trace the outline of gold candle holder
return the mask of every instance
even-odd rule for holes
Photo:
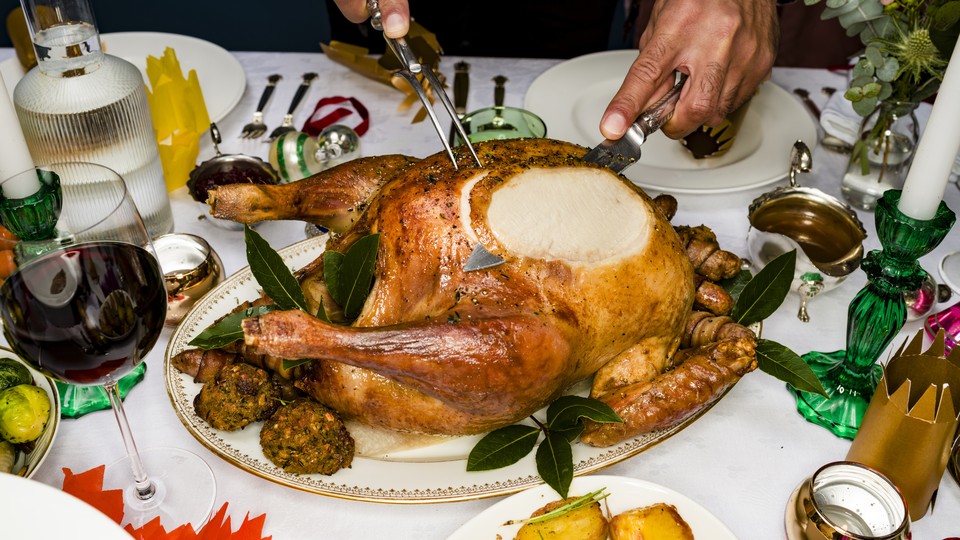
[[[960,349],[954,349],[948,357],[944,355],[944,334],[940,331],[928,350],[921,352],[923,332],[921,329],[907,346],[906,341],[883,369],[883,375],[863,418],[859,431],[845,459],[865,464],[881,472],[892,480],[902,492],[907,502],[911,519],[915,521],[924,516],[935,495],[947,465],[960,418]]]

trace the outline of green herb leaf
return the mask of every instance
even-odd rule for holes
[[[326,284],[336,302],[342,307],[345,319],[354,319],[358,316],[369,293],[373,277],[379,242],[379,234],[372,234],[362,238],[355,243],[342,255],[336,252],[326,251],[324,261],[325,267],[324,271]]]
[[[319,303],[318,310],[315,316],[319,319],[325,322],[330,323],[330,321],[325,309],[322,297]]]
[[[340,283],[341,269],[343,263],[344,257],[342,253],[331,250],[324,251],[324,280],[333,299],[338,305],[343,306],[345,302],[345,298],[341,294],[342,288]]]
[[[539,445],[536,455],[537,470],[543,480],[555,490],[562,498],[566,498],[573,478],[573,463],[572,448],[570,443],[561,433],[548,433],[544,441]]]
[[[278,305],[263,305],[249,308],[226,317],[216,324],[206,329],[190,341],[190,345],[207,350],[221,348],[243,338],[243,333],[241,325],[243,319],[254,317],[279,309]]]
[[[261,236],[249,226],[244,226],[247,259],[252,273],[265,294],[284,310],[297,309],[306,311],[306,302],[303,292],[296,279],[281,258]]]
[[[284,371],[289,370],[300,365],[308,363],[312,361],[312,359],[298,359],[294,360],[282,359],[282,367]]]
[[[731,313],[731,317],[739,323],[745,326],[761,321],[775,312],[789,292],[794,276],[796,257],[796,250],[782,254],[768,263],[764,267],[744,288]]]
[[[759,369],[767,373],[799,390],[820,394],[827,398],[826,393],[816,375],[804,360],[791,350],[779,343],[764,339],[759,339],[757,343],[756,354]]]
[[[567,395],[559,398],[549,405],[547,412],[547,427],[551,430],[565,430],[573,428],[579,423],[581,417],[585,417],[600,423],[622,423],[623,421],[607,404],[595,399],[572,395]]]
[[[871,114],[877,106],[879,100],[875,97],[864,97],[858,101],[853,102],[852,105],[853,109],[861,116],[865,117]]]
[[[526,523],[535,523],[547,521],[551,519],[556,518],[578,509],[589,506],[602,500],[607,498],[610,494],[605,492],[606,488],[604,487],[573,500],[551,511],[535,517],[523,521]]]
[[[717,283],[728,292],[735,303],[737,302],[742,291],[752,278],[753,276],[749,270],[743,270],[733,277],[719,282]]]
[[[474,447],[469,454],[466,467],[466,471],[480,471],[501,468],[515,463],[528,454],[535,446],[541,430],[535,426],[513,425],[492,431],[482,438]]]
[[[568,441],[572,443],[577,440],[584,430],[585,426],[584,422],[580,421],[573,426],[568,428],[550,428],[550,432],[563,435]]]

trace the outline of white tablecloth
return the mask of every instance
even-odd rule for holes
[[[670,439],[603,472],[656,482],[687,495],[721,519],[741,539],[783,538],[784,508],[792,489],[823,464],[844,458],[850,443],[806,421],[796,412],[793,398],[781,382],[759,371],[748,375],[706,415]],[[212,466],[218,482],[217,506],[228,500],[235,524],[246,514],[267,514],[264,532],[279,540],[303,538],[444,538],[499,498],[446,504],[396,505],[355,502],[306,493],[266,481],[232,466],[197,443],[178,421],[165,391],[162,374],[164,349],[172,331],[168,329],[147,359],[147,378],[127,397],[127,411],[140,447],[177,446],[199,454]],[[398,91],[357,75],[317,54],[236,53],[248,76],[247,89],[238,107],[219,124],[225,140],[220,149],[226,153],[242,152],[266,158],[267,144],[237,139],[241,126],[249,120],[268,73],[279,72],[284,76],[266,112],[267,124],[278,125],[303,71],[316,71],[320,74],[297,113],[296,125],[301,125],[319,98],[332,95],[355,96],[370,109],[371,129],[362,139],[363,155],[402,153],[420,157],[442,150],[429,123],[410,125],[410,113],[397,113]],[[781,342],[801,354],[811,350],[829,351],[843,348],[847,304],[866,279],[859,270],[838,288],[816,299],[809,308],[813,321],[805,325],[796,319],[797,297],[792,294],[781,309],[764,323],[763,336]],[[59,488],[64,466],[78,472],[119,459],[124,453],[111,412],[102,412],[63,422],[57,443],[35,478]],[[773,186],[724,195],[679,195],[679,211],[673,223],[711,226],[726,249],[744,254],[748,203]],[[471,57],[470,110],[492,103],[494,74],[508,76],[506,105],[522,106],[524,93],[536,76],[557,62],[550,60],[510,60]],[[201,210],[182,189],[171,194],[177,230],[205,236],[221,256],[229,274],[245,266],[242,232],[226,231],[198,219]],[[935,511],[913,525],[914,538],[925,540],[960,535],[960,487],[946,474],[942,481]],[[842,76],[819,70],[777,69],[772,81],[788,89],[803,86],[822,107],[827,98],[818,91],[822,86],[845,87]],[[839,197],[839,179],[846,158],[816,148],[813,173],[801,177],[801,184],[818,187]],[[277,249],[305,238],[301,222],[264,223],[258,230]],[[960,236],[955,229],[938,249],[920,261],[933,275],[943,254],[960,248]],[[879,248],[872,214],[864,213],[860,216],[868,230],[867,249]],[[960,189],[948,185],[947,205],[960,212]],[[906,325],[896,344],[921,327],[918,321]],[[441,68],[451,77],[455,58],[444,58]],[[200,159],[210,158],[213,150],[205,140]],[[13,53],[0,49],[0,61]]]

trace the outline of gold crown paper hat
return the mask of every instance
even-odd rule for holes
[[[948,358],[944,353],[944,333],[940,331],[928,350],[921,352],[923,333],[922,328],[909,344],[905,342],[883,368],[883,375],[864,416],[846,459],[868,465],[888,476],[901,491],[908,504],[911,520],[920,519],[931,505],[948,462],[960,418],[960,347],[954,348]]]

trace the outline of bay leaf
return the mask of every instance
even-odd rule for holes
[[[341,269],[344,258],[343,254],[339,252],[331,250],[324,251],[324,280],[332,298],[338,305],[343,306],[345,300],[341,294],[342,289],[340,282]]]
[[[247,260],[253,275],[266,295],[276,303],[280,308],[285,310],[296,309],[306,311],[306,300],[298,282],[279,254],[253,229],[245,225],[244,232]]]
[[[580,418],[585,417],[600,423],[622,423],[623,421],[607,404],[592,398],[571,395],[567,395],[559,398],[549,405],[547,412],[547,427],[551,430],[565,430],[573,428],[580,423]]]
[[[558,493],[562,498],[566,498],[573,478],[573,463],[572,448],[570,443],[561,433],[549,433],[537,449],[536,458],[537,469],[542,479]]]
[[[379,234],[372,234],[362,238],[352,245],[345,254],[340,269],[340,277],[338,285],[343,302],[341,305],[346,319],[355,319],[360,313],[371,287],[379,243]]]
[[[728,292],[735,303],[738,299],[743,289],[747,284],[753,278],[753,274],[748,270],[743,270],[733,277],[719,282],[717,283]]]
[[[756,348],[756,356],[760,370],[782,381],[799,390],[819,394],[828,397],[817,376],[806,362],[794,352],[782,344],[766,339],[759,339]]]
[[[282,366],[283,370],[289,370],[300,365],[308,363],[312,361],[312,359],[297,359],[293,360],[283,359],[282,362]]]
[[[244,319],[256,317],[280,308],[276,305],[262,305],[249,308],[226,317],[214,325],[204,330],[189,342],[190,345],[207,350],[221,348],[243,338],[243,332],[241,324]]]
[[[731,313],[731,317],[739,323],[745,326],[761,321],[773,314],[781,304],[790,290],[794,275],[796,260],[796,251],[792,250],[781,255],[766,264],[743,289]]]
[[[501,468],[515,463],[531,452],[539,437],[540,431],[538,427],[522,425],[511,425],[492,431],[482,438],[474,447],[468,456],[466,471],[481,471]]]

